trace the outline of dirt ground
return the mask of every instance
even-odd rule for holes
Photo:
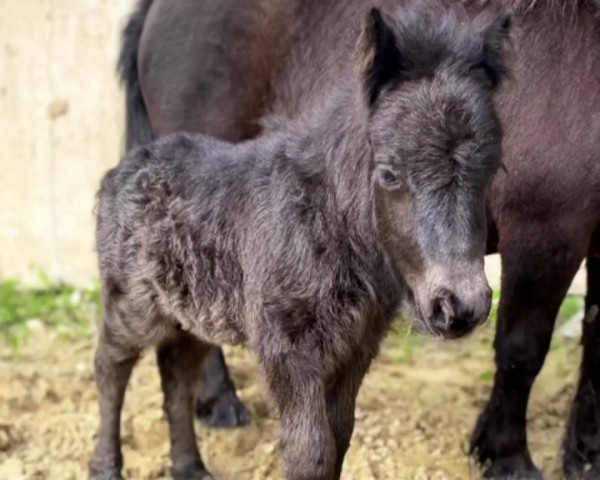
[[[389,340],[364,383],[358,402],[356,429],[344,468],[343,480],[438,480],[479,478],[466,456],[468,437],[479,410],[484,404],[490,389],[493,369],[491,348],[492,328],[486,327],[472,338],[454,343],[409,338]],[[38,333],[18,360],[6,351],[0,353],[0,480],[43,479],[61,480],[84,479],[98,420],[92,365],[93,341],[64,345],[44,331]],[[196,425],[204,461],[219,480],[264,480],[281,478],[277,441],[278,422],[270,411],[253,356],[243,349],[227,349],[226,353],[241,396],[254,412],[254,422],[249,428],[233,431],[210,431]],[[162,400],[154,356],[148,352],[136,369],[126,399],[123,432],[126,479],[168,479],[168,434],[161,408]],[[533,394],[529,415],[529,437],[534,459],[544,470],[546,480],[558,479],[558,454],[580,354],[576,340],[555,341]]]

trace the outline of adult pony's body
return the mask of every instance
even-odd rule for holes
[[[505,129],[504,160],[507,172],[497,175],[488,200],[488,253],[500,252],[503,266],[502,293],[495,346],[497,370],[491,400],[480,417],[471,441],[472,454],[487,467],[487,475],[496,478],[540,478],[527,447],[526,412],[530,389],[544,362],[559,306],[581,262],[587,258],[588,278],[587,309],[600,304],[600,21],[598,0],[491,0],[487,2],[463,1],[468,11],[509,8],[517,13],[513,36],[513,58],[508,62],[512,79],[498,96],[498,109]],[[128,147],[177,130],[205,132],[233,142],[251,138],[321,103],[332,87],[349,76],[354,64],[352,55],[359,22],[370,5],[362,0],[204,0],[143,0],[126,28],[120,66],[127,91],[128,113]],[[584,353],[579,384],[565,441],[564,468],[569,478],[576,478],[588,464],[600,476],[600,322],[598,317],[584,327]],[[234,391],[218,351],[208,364],[204,380],[210,398],[200,398],[200,407],[213,414],[214,423],[244,423],[243,412],[235,402]],[[385,7],[401,4],[404,0],[388,0],[375,2]],[[439,3],[454,3],[460,0],[434,0]]]

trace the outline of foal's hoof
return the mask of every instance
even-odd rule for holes
[[[233,391],[227,391],[210,403],[202,404],[198,402],[196,408],[197,416],[204,425],[211,428],[235,428],[248,425],[251,421],[251,416],[250,412],[244,404],[238,399]]]
[[[497,459],[486,468],[483,473],[483,477],[487,479],[498,480],[542,480],[542,472],[532,463],[529,465],[515,465],[522,462],[517,461],[516,463],[514,458],[509,458],[507,459]]]
[[[90,468],[89,475],[89,480],[123,480],[123,478],[120,471],[111,469],[97,470],[93,468]]]
[[[216,480],[213,476],[203,468],[194,467],[192,468],[183,469],[181,470],[171,469],[171,473],[173,480]]]
[[[199,472],[187,473],[177,474],[173,471],[172,476],[173,480],[216,480],[212,475],[205,471],[206,472]]]

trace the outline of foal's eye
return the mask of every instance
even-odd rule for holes
[[[398,175],[394,172],[388,168],[379,168],[377,173],[379,182],[381,186],[388,189],[392,189],[398,187],[400,184],[400,179]]]

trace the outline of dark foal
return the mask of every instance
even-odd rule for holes
[[[472,453],[485,466],[488,477],[533,479],[541,477],[527,446],[526,413],[530,390],[547,353],[558,308],[581,261],[587,258],[588,277],[587,308],[600,302],[600,111],[600,0],[430,0],[432,4],[461,4],[469,14],[507,8],[517,14],[512,36],[514,54],[509,62],[513,80],[498,93],[496,105],[505,130],[503,147],[506,172],[496,176],[488,200],[488,253],[500,252],[503,263],[502,293],[495,346],[497,370],[492,396],[472,436]],[[245,0],[180,0],[175,4],[167,0],[144,0],[126,32],[120,70],[128,91],[128,144],[135,144],[155,135],[167,134],[180,129],[208,133],[233,142],[249,138],[272,126],[264,117],[272,115],[295,118],[322,102],[348,73],[356,24],[370,3],[363,0]],[[591,467],[591,475],[600,476],[600,379],[592,366],[600,362],[600,345],[594,328],[587,326],[583,334],[584,360],[564,452],[564,467],[570,479]],[[245,410],[237,400],[221,356],[215,351],[202,376],[213,380],[199,397],[199,409],[206,422],[235,425],[245,419]],[[376,0],[379,4],[395,9],[411,0]]]
[[[485,192],[500,164],[501,128],[492,103],[492,94],[504,73],[500,55],[508,24],[508,17],[482,16],[468,23],[446,10],[420,7],[391,17],[371,9],[356,49],[354,73],[341,81],[324,103],[299,120],[280,123],[278,131],[236,146],[202,135],[176,134],[132,151],[103,180],[99,196],[97,239],[106,312],[96,356],[96,371],[101,410],[101,430],[90,468],[94,479],[121,479],[119,420],[127,380],[142,349],[156,346],[165,400],[165,412],[170,425],[172,474],[182,480],[211,478],[200,457],[193,428],[193,384],[210,344],[245,344],[256,353],[281,419],[284,468],[288,480],[338,480],[353,430],[355,398],[363,378],[399,308],[410,307],[421,328],[446,339],[464,336],[487,318],[492,298],[483,269],[485,246]]]

